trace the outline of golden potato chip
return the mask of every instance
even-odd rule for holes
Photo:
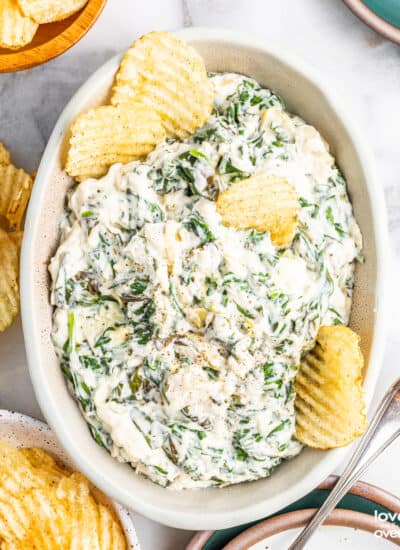
[[[19,254],[20,252],[22,243],[23,235],[23,231],[11,231],[7,233],[12,242],[17,246],[17,250]]]
[[[103,550],[107,550],[108,548],[112,548],[116,550],[126,550],[126,540],[121,529],[120,525],[115,521],[111,512],[108,508],[104,506],[100,506],[101,514],[101,521],[107,520],[107,516],[112,520],[111,529],[111,544],[107,546],[104,542],[102,546],[99,547]],[[104,533],[104,527],[103,530]]]
[[[70,530],[71,548],[96,548],[98,539],[97,526],[97,505],[93,497],[90,493],[89,484],[82,474],[75,472],[68,477],[64,477],[59,484],[57,488],[57,498],[67,505],[67,511],[71,525]],[[81,529],[84,524],[85,528]]]
[[[67,173],[80,181],[88,177],[98,177],[105,174],[109,166],[117,162],[126,163],[148,154],[164,137],[165,133],[158,116],[143,106],[137,105],[135,106],[104,106],[92,109],[78,117],[71,128],[70,148],[67,155],[66,168]]]
[[[0,215],[7,219],[10,227],[18,230],[20,226],[31,192],[33,182],[31,176],[26,173],[23,169],[18,169],[11,164],[7,165],[0,165]]]
[[[38,27],[38,24],[28,17],[24,16],[16,0],[1,0],[0,5],[0,47],[8,48],[12,49],[19,48],[31,42],[35,34]]]
[[[10,542],[22,538],[29,526],[29,513],[24,502],[21,502],[12,492],[4,490],[3,487],[0,487],[0,542]],[[3,548],[0,544],[0,548],[3,549]]]
[[[113,533],[113,518],[108,509],[104,505],[99,505],[99,518],[98,522],[99,544],[99,548],[102,550],[107,550],[108,548],[112,548],[114,534]],[[125,548],[122,545],[121,548]],[[118,546],[115,547],[118,548]]]
[[[31,489],[35,486],[34,479],[32,475],[32,469],[28,460],[21,454],[20,450],[14,447],[8,443],[0,439],[0,462],[1,466],[0,471],[0,486],[5,486],[18,492],[17,486],[23,486],[27,489]]]
[[[24,504],[29,513],[30,522],[28,528],[17,538],[18,542],[13,539],[10,544],[10,548],[35,550],[53,550],[56,548],[66,548],[59,544],[60,536],[62,537],[63,530],[60,531],[60,523],[55,512],[58,502],[54,499],[51,491],[39,489],[34,489],[31,491],[23,494],[23,498]]]
[[[41,449],[16,449],[0,439],[0,550],[78,550],[82,549],[115,550],[126,550],[127,546],[121,525],[111,510],[97,499],[85,477],[79,473],[71,473],[59,464],[47,453]]]
[[[236,182],[227,190],[221,193],[216,202],[216,208],[222,218],[222,224],[243,230],[253,228],[261,232],[269,231],[272,243],[276,246],[287,246],[292,242],[297,226],[299,204],[294,187],[283,177],[270,174],[261,173],[246,179]]]
[[[359,345],[359,336],[346,326],[322,326],[319,330],[315,347],[303,357],[295,382],[296,390],[295,408],[296,412],[296,438],[301,442],[311,447],[322,449],[328,449],[347,445],[365,432],[367,425],[362,387],[362,378],[363,358]]]
[[[109,167],[109,165],[100,165],[96,166],[86,166],[85,168],[85,172],[75,176],[74,179],[77,181],[81,182],[87,180],[85,179],[94,178],[99,178],[105,175],[106,174]],[[126,162],[130,162],[130,159],[129,161]]]
[[[40,24],[58,21],[65,19],[81,9],[87,2],[87,0],[18,0],[18,3],[24,15],[33,19],[36,23]]]
[[[63,477],[69,474],[68,470],[58,464],[53,457],[43,450],[38,448],[22,448],[19,452],[22,454],[44,479],[53,484],[59,481]]]
[[[30,515],[24,499],[21,499],[17,496],[22,493],[26,493],[34,489],[36,485],[34,477],[29,466],[29,462],[15,448],[3,441],[0,442],[0,538],[9,541],[22,537],[26,529],[28,529],[30,524]]]
[[[5,165],[10,164],[10,154],[9,152],[1,142],[0,143],[0,165]]]
[[[65,504],[58,500],[56,494],[55,489],[46,477],[37,475],[38,480],[44,481],[43,486],[38,486],[29,491],[23,493],[19,495],[20,500],[22,501],[29,514],[29,526],[17,537],[18,543],[14,539],[10,545],[14,550],[15,546],[20,549],[50,550],[72,548],[65,543],[68,538],[68,524]],[[39,474],[36,470],[34,474]]]
[[[17,246],[9,237],[4,230],[0,228],[0,332],[5,330],[10,325],[18,312],[19,306],[18,273],[19,262]]]
[[[10,155],[9,151],[5,148],[3,144],[0,142],[0,166],[5,165],[3,166],[7,166],[10,162]],[[5,217],[5,216],[0,213],[0,227],[4,229],[8,229],[8,223]]]
[[[68,472],[65,468],[61,468],[57,463],[55,459],[47,452],[40,448],[22,448],[18,450],[29,462],[34,468],[38,468],[47,467],[52,469],[58,472],[62,475]]]
[[[115,82],[111,99],[113,105],[134,103],[139,101],[147,105],[149,109],[158,113],[161,118],[168,135],[182,139],[186,137],[202,126],[209,119],[213,105],[213,87],[207,75],[203,60],[195,50],[173,34],[165,32],[151,32],[136,40],[123,58]]]
[[[113,512],[108,507],[103,505],[99,505],[99,530],[100,534],[99,539],[99,548],[102,550],[107,550],[110,548],[117,550],[124,550],[126,546],[125,538],[118,522],[115,521]]]

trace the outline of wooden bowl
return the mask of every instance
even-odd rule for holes
[[[62,54],[70,48],[84,36],[96,21],[104,7],[106,0],[88,0],[87,4],[79,11],[68,18],[62,21],[40,25],[31,43],[17,50],[0,48],[0,73],[13,72],[34,67],[50,60]]]

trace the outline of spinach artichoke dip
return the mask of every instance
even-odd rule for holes
[[[302,354],[313,346],[320,325],[347,324],[352,300],[354,260],[361,256],[361,237],[346,190],[346,183],[318,130],[286,112],[281,98],[249,78],[234,74],[211,74],[215,92],[214,111],[208,123],[184,141],[166,139],[143,161],[114,165],[102,179],[88,179],[71,189],[61,228],[61,242],[50,266],[54,310],[53,339],[63,372],[97,443],[107,448],[114,458],[128,463],[155,482],[174,489],[220,486],[267,477],[279,463],[300,453],[301,446],[294,437],[294,379]],[[301,209],[295,238],[289,247],[275,248],[268,233],[224,227],[214,204],[218,194],[241,180],[262,171],[284,177],[295,187]]]

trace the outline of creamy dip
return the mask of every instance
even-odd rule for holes
[[[87,180],[71,189],[62,224],[61,242],[50,266],[54,310],[53,339],[63,372],[96,441],[117,458],[158,483],[176,489],[225,485],[265,477],[283,460],[297,455],[302,448],[294,438],[294,379],[302,353],[312,347],[320,325],[347,324],[351,305],[354,260],[361,257],[361,236],[347,194],[345,182],[317,129],[285,111],[281,98],[248,78],[233,74],[210,75],[215,88],[215,109],[208,123],[185,141],[165,140],[143,162],[112,166],[105,178]],[[214,204],[219,192],[258,171],[284,176],[296,189],[301,207],[298,228],[291,247],[275,248],[268,233],[224,227]]]

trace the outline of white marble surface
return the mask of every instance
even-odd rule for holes
[[[171,30],[190,25],[224,27],[251,32],[254,36],[280,44],[313,64],[326,76],[354,113],[375,154],[380,184],[384,187],[389,212],[390,244],[393,252],[392,273],[387,283],[391,290],[391,313],[387,336],[387,348],[384,366],[377,391],[379,397],[392,379],[399,375],[400,317],[400,295],[398,289],[400,273],[400,185],[399,168],[400,118],[399,100],[400,90],[400,48],[380,37],[360,22],[344,5],[341,0],[148,0],[108,0],[107,6],[96,25],[80,43],[62,57],[36,69],[12,75],[0,75],[0,137],[11,149],[15,162],[31,171],[37,166],[52,128],[66,102],[85,79],[101,64],[116,52],[127,47],[134,38],[149,30]],[[11,329],[0,336],[0,407],[14,409],[41,418],[41,412],[35,400],[28,375],[21,326],[18,319]],[[137,515],[136,523],[143,550],[182,550],[191,533],[166,528]],[[364,478],[400,495],[400,441],[386,453]],[[29,340],[25,348],[29,354]]]

